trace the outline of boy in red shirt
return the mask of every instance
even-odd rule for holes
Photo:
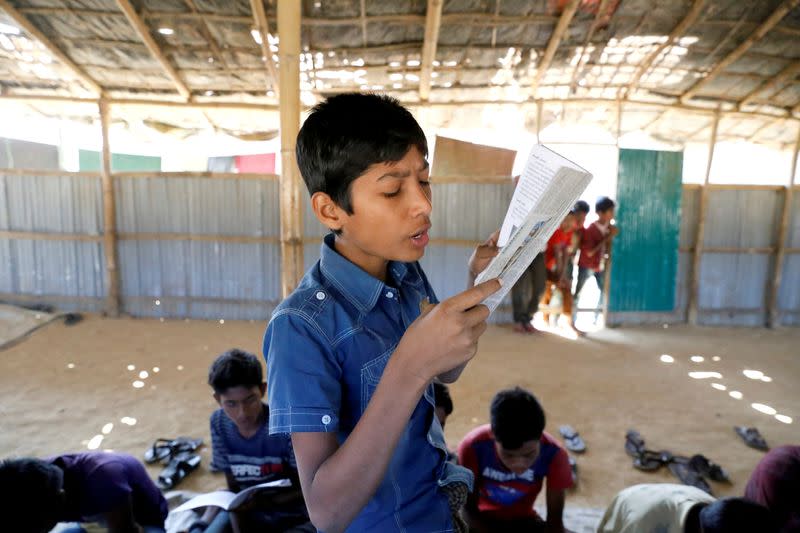
[[[572,323],[572,312],[571,269],[567,268],[572,255],[572,250],[576,219],[575,211],[570,211],[548,241],[545,253],[545,260],[547,271],[547,280],[543,302],[549,307],[554,288],[559,290],[562,296],[562,314],[566,317],[568,327],[577,332]],[[544,312],[544,321],[549,323],[549,312]]]
[[[595,278],[600,292],[600,302],[603,302],[604,270],[604,260],[611,241],[618,232],[618,228],[611,224],[615,210],[615,202],[607,197],[602,197],[597,202],[595,208],[598,219],[582,232],[578,264],[579,270],[574,299],[577,303],[581,291],[586,281],[592,274]]]
[[[464,517],[472,532],[537,533],[565,532],[562,519],[566,489],[572,486],[573,480],[567,453],[551,435],[544,431],[545,415],[540,404],[530,392],[517,387],[497,393],[491,404],[491,424],[478,427],[469,433],[460,444],[458,450],[459,463],[472,471],[475,477],[474,488],[464,509]],[[546,479],[547,522],[543,521],[533,509],[534,503]]]

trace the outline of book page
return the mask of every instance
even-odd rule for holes
[[[220,507],[225,510],[234,510],[247,500],[255,493],[264,490],[278,490],[291,487],[293,483],[288,479],[277,480],[252,486],[237,493],[226,490],[217,491],[199,495],[195,497],[176,508],[173,512],[179,512],[202,507],[213,506]]]
[[[493,312],[537,255],[545,249],[547,242],[590,182],[592,175],[554,152],[537,144],[533,148],[506,215],[498,242],[503,243],[498,254],[476,280],[476,284],[497,277],[503,281],[502,288],[483,302]]]

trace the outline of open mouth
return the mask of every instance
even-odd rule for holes
[[[428,232],[430,225],[428,225],[420,231],[415,234],[411,236],[411,242],[417,246],[423,247],[428,244],[429,241]]]

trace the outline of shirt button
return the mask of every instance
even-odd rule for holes
[[[392,291],[388,291],[387,293],[386,291],[386,297],[391,299],[392,298],[394,297],[394,293]]]
[[[326,296],[324,292],[320,291],[318,291],[315,296],[317,300],[324,300]]]
[[[331,418],[330,416],[326,414],[327,415],[323,415],[321,419],[322,423],[326,425],[330,423],[331,422]],[[322,294],[320,293],[319,293],[317,294]]]

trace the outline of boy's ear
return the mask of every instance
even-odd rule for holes
[[[263,398],[266,392],[266,390],[267,384],[264,382],[262,382],[259,386],[261,398]]]
[[[213,395],[214,398],[217,403],[221,406],[221,403],[220,396],[218,393],[214,392]]]
[[[345,213],[333,200],[327,193],[321,192],[315,192],[311,198],[311,205],[314,212],[319,221],[330,230],[337,231],[342,229]]]

